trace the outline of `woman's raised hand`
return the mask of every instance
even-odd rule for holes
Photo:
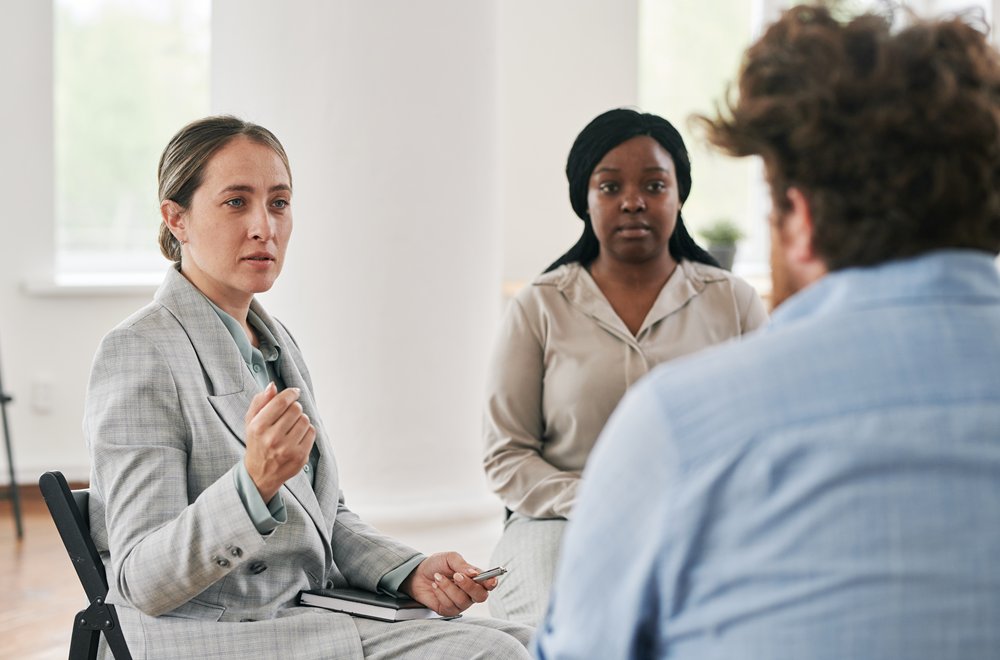
[[[246,416],[246,454],[244,462],[247,472],[254,482],[264,502],[268,503],[287,480],[299,472],[307,462],[317,433],[297,400],[300,394],[299,388],[287,388],[279,394],[271,382],[265,389],[254,397]]]

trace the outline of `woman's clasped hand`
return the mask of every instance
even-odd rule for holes
[[[302,392],[297,388],[290,388],[278,393],[273,381],[261,392],[255,395],[246,415],[246,440],[247,452],[244,461],[248,473],[256,485],[264,502],[269,502],[281,486],[304,467],[308,461],[317,431],[297,400]]]

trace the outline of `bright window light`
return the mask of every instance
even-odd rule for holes
[[[639,57],[639,99],[642,110],[664,116],[681,132],[692,159],[692,191],[682,213],[693,236],[704,245],[697,231],[720,220],[729,220],[738,226],[746,236],[737,250],[737,263],[766,262],[766,225],[760,221],[757,201],[759,173],[752,159],[734,159],[722,155],[707,145],[700,130],[688,122],[692,114],[714,116],[715,104],[724,100],[728,84],[735,83],[743,53],[751,42],[753,30],[753,3],[742,0],[640,0]]]
[[[55,98],[56,282],[64,284],[149,283],[164,272],[168,262],[158,253],[157,234],[160,221],[156,184],[156,169],[160,153],[171,136],[185,123],[209,113],[210,0],[54,0],[55,28]]]

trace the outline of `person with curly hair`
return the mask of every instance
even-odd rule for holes
[[[768,325],[744,341],[662,366],[629,390],[607,424],[589,460],[564,543],[549,613],[532,646],[536,658],[656,658],[941,660],[1000,658],[1000,290],[996,258],[1000,248],[1000,56],[968,17],[926,21],[909,16],[906,27],[894,29],[890,17],[870,14],[844,20],[834,4],[790,8],[745,54],[736,97],[714,118],[700,118],[712,142],[732,155],[762,157],[773,198],[771,225],[775,310]]]

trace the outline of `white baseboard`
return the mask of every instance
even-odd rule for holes
[[[17,461],[15,456],[15,479],[19,485],[37,485],[39,479],[44,472],[51,470],[56,470],[61,472],[69,482],[89,482],[90,476],[90,465],[70,465],[54,463],[50,466],[42,467],[16,465]],[[9,472],[5,461],[0,476],[0,486],[6,486],[10,484]]]

